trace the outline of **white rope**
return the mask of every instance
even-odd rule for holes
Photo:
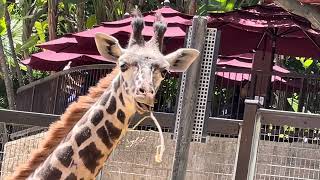
[[[151,118],[155,124],[159,132],[160,138],[160,145],[157,146],[156,149],[155,161],[159,163],[162,162],[162,157],[165,150],[164,139],[162,130],[160,125],[155,117],[152,112],[150,112],[150,116],[146,116],[141,119],[132,129],[134,130],[138,125],[146,119],[149,118]]]

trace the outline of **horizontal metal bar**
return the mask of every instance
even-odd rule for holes
[[[47,127],[56,120],[61,116],[57,115],[29,112],[0,109],[0,122],[18,124],[35,126],[42,127]],[[244,121],[238,120],[219,118],[211,117],[208,119],[207,130],[209,132],[219,133],[226,134],[238,134],[240,126],[240,124]],[[154,112],[154,115],[157,119],[161,127],[165,127],[174,129],[176,117],[174,113]],[[134,125],[142,118],[147,115],[140,115],[138,114],[133,117],[131,124]],[[155,126],[152,120],[149,118],[141,123],[142,126]]]
[[[243,120],[238,120],[221,118],[213,117],[209,117],[208,121],[207,119],[206,129],[208,132],[225,134],[226,135],[234,135],[239,133],[240,127],[240,126],[243,122]]]
[[[18,124],[37,126],[44,127],[48,127],[49,125],[60,117],[59,115],[46,114],[42,113],[29,112],[19,111],[0,109],[0,122]],[[175,119],[175,115],[172,113],[154,112],[154,114],[157,119],[162,127],[174,127]],[[133,125],[139,121],[139,120],[145,116],[146,115],[136,115],[135,117],[134,115],[132,122],[131,122]],[[150,125],[154,126],[154,122],[150,119],[146,119],[145,121],[140,124],[143,126]]]
[[[30,125],[34,126],[47,127],[53,122],[59,118],[61,116],[57,115],[48,114],[40,113],[28,112],[0,109],[0,122],[17,124]]]
[[[277,110],[263,109],[259,109],[257,113],[262,117],[261,119],[261,123],[264,124],[270,124],[278,126],[281,126],[286,125],[295,127],[300,128],[320,128],[320,115],[316,114],[302,113],[282,111]]]
[[[16,132],[9,134],[9,137],[12,139],[18,138],[30,135],[30,134],[35,132],[39,132],[46,129],[46,127],[32,127],[30,128]]]
[[[84,70],[101,69],[110,69],[110,70],[114,68],[115,66],[115,64],[96,64],[92,65],[87,65],[75,67],[71,68],[67,70],[58,72],[47,77],[33,82],[27,85],[20,87],[17,91],[17,93],[19,93],[23,91],[33,87],[35,86],[51,80],[63,75],[65,75],[71,73],[75,71]]]

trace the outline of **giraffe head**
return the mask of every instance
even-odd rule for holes
[[[153,26],[154,28],[154,35],[147,43],[144,39],[142,32],[144,25],[143,19],[140,13],[136,13],[131,23],[133,31],[130,38],[128,46],[126,49],[122,48],[116,38],[102,33],[97,33],[95,39],[98,51],[101,55],[109,60],[113,60],[120,67],[121,86],[125,92],[134,98],[134,105],[138,113],[143,113],[151,110],[154,104],[155,95],[159,87],[167,72],[185,72],[188,68],[199,55],[199,50],[185,48],[179,49],[172,53],[165,55],[161,53],[164,35],[166,31],[167,26],[161,15],[156,15],[156,19]]]

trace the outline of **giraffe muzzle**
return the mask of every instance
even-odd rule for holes
[[[149,111],[153,110],[154,104],[154,95],[150,93],[146,93],[148,94],[138,95],[135,96],[135,100],[137,103],[137,107],[138,111]]]

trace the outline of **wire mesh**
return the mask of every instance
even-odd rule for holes
[[[166,149],[161,163],[156,163],[154,159],[156,152],[156,146],[160,144],[158,132],[149,131],[130,131],[126,136],[119,144],[110,157],[101,173],[97,179],[102,180],[110,179],[114,180],[129,179],[140,179],[155,180],[160,179],[167,180],[171,179],[171,174],[175,149],[175,141],[171,138],[173,133],[164,133],[165,139],[165,145]],[[238,135],[224,135],[217,133],[210,136],[208,136],[206,143],[192,142],[190,148],[186,176],[186,180],[193,180],[199,178],[204,178],[210,180],[231,180],[233,175],[234,166],[237,147]]]
[[[1,179],[2,179],[9,174],[11,174],[16,167],[27,160],[31,152],[34,148],[38,147],[39,141],[42,139],[47,128],[27,125],[10,123],[10,124],[0,122],[0,141],[1,147],[0,151],[1,159],[0,158],[1,164]]]
[[[260,138],[258,149],[255,180],[316,180],[320,179],[320,133],[318,129],[304,129],[285,126],[264,125],[261,129]]]

